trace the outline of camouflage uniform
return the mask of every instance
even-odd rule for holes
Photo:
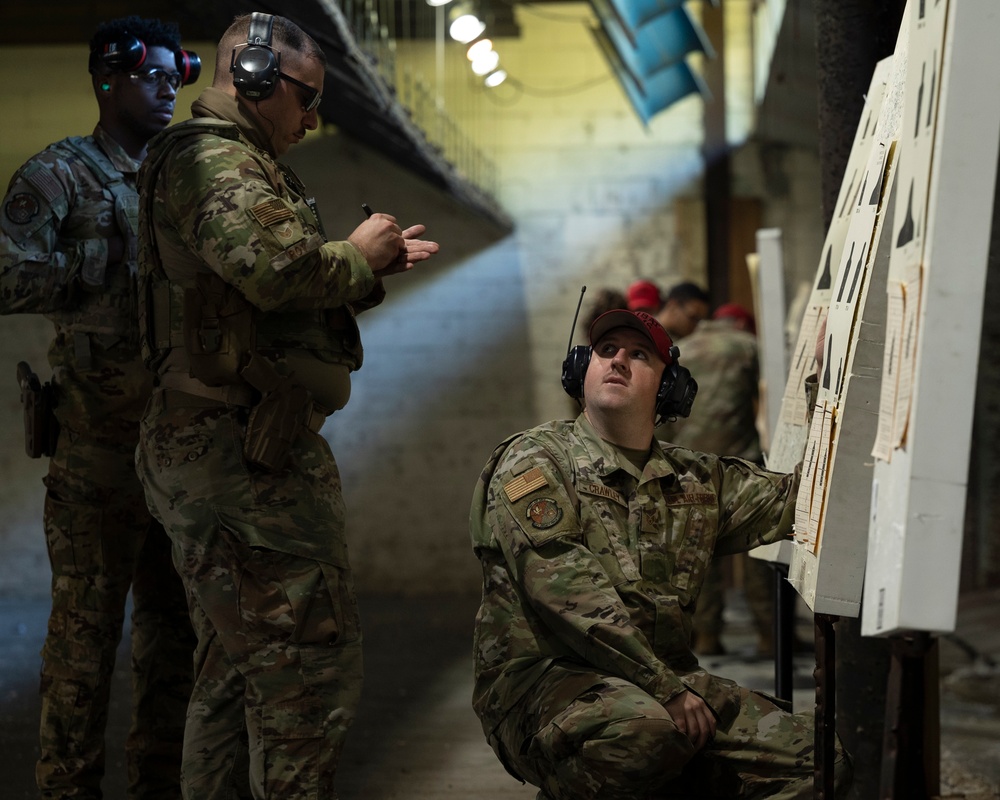
[[[133,594],[132,641],[132,724],[125,750],[130,798],[176,798],[184,717],[192,679],[191,661],[194,644],[183,588],[171,564],[170,541],[150,515],[133,466],[139,420],[151,390],[151,378],[139,355],[135,302],[135,177],[138,165],[99,125],[91,138],[59,141],[29,160],[12,178],[0,221],[0,313],[43,313],[54,323],[56,335],[49,349],[60,434],[45,480],[44,528],[52,573],[52,609],[42,654],[40,748],[36,777],[43,798],[99,798],[105,759],[104,739],[113,669],[130,586]],[[131,250],[123,264],[108,264],[108,237],[122,236]]]
[[[198,641],[195,687],[186,730],[182,786],[187,798],[227,798],[248,782],[256,798],[332,798],[338,757],[359,701],[362,682],[361,631],[348,554],[340,475],[329,447],[318,431],[326,415],[347,402],[350,371],[361,366],[361,346],[353,312],[381,301],[384,291],[361,253],[348,242],[327,242],[297,178],[268,154],[266,133],[239,114],[236,98],[209,87],[193,105],[194,119],[168,129],[152,140],[140,181],[145,200],[140,211],[140,262],[152,363],[156,364],[160,382],[143,422],[137,461],[150,504],[174,541],[176,563],[190,595]],[[291,384],[290,372],[310,390],[309,412],[292,432],[287,465],[272,472],[249,464],[244,449],[258,393],[238,375],[212,386],[198,379],[184,332],[192,333],[195,305],[171,300],[198,291],[199,281],[224,288],[234,305],[254,318],[255,342],[246,353],[266,358]]]
[[[799,474],[775,474],[745,462],[654,443],[644,468],[638,469],[624,452],[601,440],[583,414],[574,422],[549,422],[499,445],[476,486],[471,513],[471,536],[484,573],[483,601],[476,619],[474,706],[493,749],[510,772],[542,788],[541,798],[743,797],[812,798],[814,725],[811,716],[794,714],[780,701],[704,672],[689,648],[691,613],[712,553],[732,553],[790,534]],[[686,689],[698,694],[713,711],[719,723],[716,737],[697,755],[662,706]],[[848,764],[840,757],[837,777],[843,782]]]
[[[735,328],[732,319],[702,320],[693,333],[678,342],[686,366],[698,382],[699,394],[691,416],[662,424],[656,431],[657,438],[698,451],[742,458],[762,464],[762,454],[756,422],[756,400],[758,396],[759,372],[757,339],[752,333]],[[740,554],[744,568],[745,593],[758,636],[759,648],[763,654],[773,648],[774,574],[766,562]],[[717,640],[723,629],[725,579],[721,562],[715,560],[709,569],[693,618],[694,634],[705,634],[709,640]]]

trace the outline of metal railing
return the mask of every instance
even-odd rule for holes
[[[422,132],[427,141],[455,170],[456,174],[495,199],[499,183],[497,165],[484,151],[484,145],[480,138],[464,129],[446,109],[452,105],[462,105],[471,99],[458,94],[482,91],[481,87],[466,81],[447,81],[451,96],[445,97],[443,71],[448,68],[442,54],[443,10],[430,7],[420,0],[338,0],[341,9],[354,33],[358,47],[369,57],[377,73],[393,90],[411,120]],[[411,40],[408,44],[421,49],[426,48],[424,55],[435,62],[433,83],[399,58],[397,40]]]

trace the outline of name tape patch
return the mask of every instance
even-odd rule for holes
[[[612,488],[599,483],[582,482],[577,485],[578,492],[608,499],[626,508],[628,507],[628,503],[622,494],[616,490]]]

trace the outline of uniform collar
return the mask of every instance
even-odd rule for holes
[[[640,482],[673,472],[666,463],[662,449],[658,441],[653,440],[649,458],[645,468],[641,475],[631,462],[623,457],[615,446],[603,440],[583,413],[580,413],[574,424],[574,433],[583,445],[590,463],[595,471],[604,479],[620,469]]]
[[[142,161],[131,158],[121,145],[97,123],[93,133],[93,137],[98,146],[108,157],[115,169],[124,174],[136,174]]]
[[[258,148],[274,157],[269,137],[262,127],[245,109],[235,97],[217,88],[210,86],[205,88],[191,106],[193,117],[219,119],[236,124],[243,135]]]

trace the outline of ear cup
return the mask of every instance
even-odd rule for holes
[[[133,36],[125,35],[121,41],[106,43],[101,50],[91,51],[89,69],[92,74],[102,67],[112,71],[131,72],[139,68],[145,61],[147,50],[145,44],[139,39]]]
[[[674,417],[688,417],[698,390],[697,384],[688,369],[675,363],[665,369],[663,375],[656,399],[656,413],[658,420]]]
[[[234,49],[230,70],[233,74],[233,83],[239,94],[249,99],[260,100],[269,97],[275,91],[280,65],[280,55],[271,48],[271,40],[273,21],[273,15],[254,12],[251,17],[247,46],[239,49]]]
[[[175,52],[175,61],[177,70],[181,77],[181,85],[185,86],[194,83],[200,75],[201,69],[201,58],[194,52],[181,49]]]
[[[582,399],[583,395],[585,377],[591,356],[592,347],[583,345],[576,345],[568,354],[562,365],[562,386],[569,396],[575,399]]]

